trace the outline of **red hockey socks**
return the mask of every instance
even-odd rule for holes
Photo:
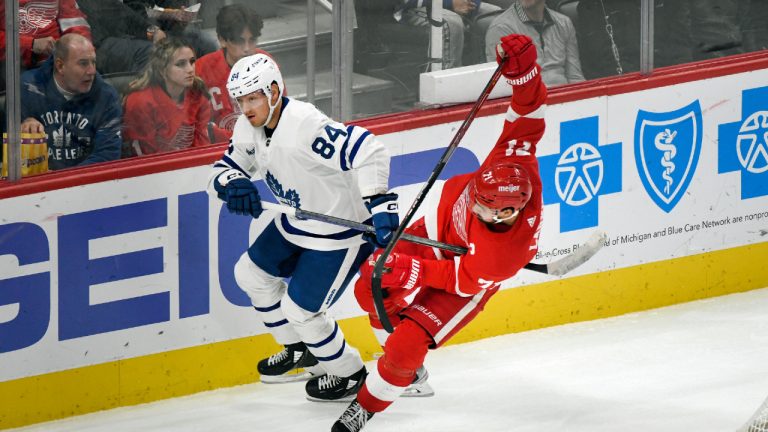
[[[363,387],[358,393],[357,399],[361,406],[371,412],[381,412],[394,402],[413,381],[418,368],[422,365],[432,339],[425,330],[413,321],[405,318],[386,342],[384,355],[378,360],[376,370],[369,374]]]

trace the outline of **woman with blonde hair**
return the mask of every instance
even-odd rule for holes
[[[126,144],[131,147],[132,153],[140,155],[164,152],[211,144],[209,136],[209,125],[211,118],[210,96],[203,81],[195,75],[194,65],[196,58],[194,51],[186,42],[175,38],[166,38],[155,45],[150,60],[141,76],[129,84],[129,92],[125,101],[123,137]]]

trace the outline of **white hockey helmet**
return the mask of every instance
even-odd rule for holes
[[[271,99],[271,85],[274,81],[278,87],[279,94],[283,94],[283,80],[279,68],[273,59],[264,54],[256,54],[239,59],[233,66],[229,75],[227,85],[227,89],[233,100],[260,90]]]

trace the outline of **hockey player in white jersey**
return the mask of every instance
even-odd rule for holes
[[[306,392],[310,400],[335,400],[347,398],[356,393],[366,373],[360,354],[347,343],[339,326],[325,312],[339,298],[363,261],[373,252],[374,246],[384,247],[399,224],[396,194],[388,193],[389,153],[383,144],[367,130],[333,121],[311,104],[283,96],[283,81],[276,63],[266,55],[258,54],[240,59],[231,70],[227,86],[229,93],[239,104],[243,114],[237,119],[229,147],[214,167],[209,179],[208,192],[226,202],[230,212],[256,218],[262,214],[261,200],[252,180],[262,178],[279,202],[285,205],[361,222],[373,223],[377,232],[364,238],[359,232],[320,222],[279,215],[274,218],[235,265],[234,273],[238,285],[247,293],[265,325],[283,350],[259,362],[257,367],[263,382],[283,382],[307,379]],[[291,276],[289,285],[283,280]]]

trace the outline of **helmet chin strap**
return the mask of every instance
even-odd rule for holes
[[[268,89],[265,93],[266,97],[267,95],[269,109],[269,113],[265,122],[261,125],[258,127],[265,127],[269,124],[272,119],[275,110],[280,101],[280,98],[273,106],[271,102],[271,98],[272,94],[271,89]]]
[[[504,218],[500,218],[496,215],[493,215],[492,219],[494,224],[502,223],[503,222],[511,219],[515,217],[519,214],[519,210],[516,209],[510,216]]]

